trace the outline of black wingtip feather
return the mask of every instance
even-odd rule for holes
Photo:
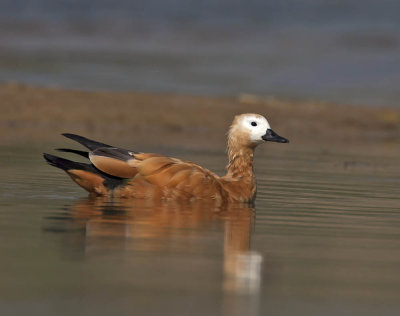
[[[91,169],[89,164],[86,164],[72,161],[59,157],[50,154],[44,153],[43,156],[48,163],[53,166],[61,169],[67,171],[71,169],[75,169],[86,170]]]
[[[45,153],[44,152],[43,156],[46,161],[51,165],[57,167],[59,167],[57,163],[57,159],[55,158],[59,158],[58,157]]]
[[[125,184],[125,180],[121,178],[115,177],[104,173],[94,167],[93,165],[82,163],[72,161],[59,157],[50,154],[44,153],[43,156],[48,163],[53,166],[61,169],[67,171],[72,169],[79,170],[83,170],[91,172],[100,176],[104,179],[106,187],[110,189],[114,189],[120,186]]]
[[[79,143],[91,150],[94,150],[100,147],[113,147],[109,145],[89,139],[85,137],[74,134],[68,133],[63,133],[62,135]]]

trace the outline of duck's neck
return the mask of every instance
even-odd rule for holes
[[[227,176],[233,178],[247,182],[255,183],[255,177],[253,169],[253,165],[254,147],[240,146],[233,142],[228,142],[228,159],[227,172]]]

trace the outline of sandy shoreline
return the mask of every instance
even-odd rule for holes
[[[7,145],[28,143],[32,144],[60,142],[60,133],[72,132],[118,145],[129,144],[156,146],[181,146],[191,148],[217,148],[224,145],[226,131],[234,115],[245,112],[253,112],[267,115],[272,127],[280,134],[290,139],[293,144],[311,146],[315,145],[352,147],[357,146],[364,147],[374,143],[386,144],[390,146],[397,146],[400,135],[400,108],[386,108],[351,106],[310,101],[293,101],[270,98],[266,99],[251,95],[242,95],[224,98],[181,95],[153,94],[130,92],[89,92],[37,87],[15,84],[2,84],[0,88],[0,144]]]

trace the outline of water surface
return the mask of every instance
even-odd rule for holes
[[[45,164],[38,148],[2,147],[0,153],[2,180],[0,187],[0,309],[3,315],[20,315],[34,312],[43,315],[108,315],[112,314],[165,315],[325,315],[398,315],[400,308],[400,209],[398,199],[400,179],[399,159],[394,155],[369,156],[324,150],[299,150],[274,144],[257,152],[256,165],[259,189],[255,208],[242,205],[216,208],[205,203],[179,204],[144,201],[91,199],[62,172]],[[179,151],[172,148],[166,152],[198,162],[221,173],[225,162],[224,153]]]

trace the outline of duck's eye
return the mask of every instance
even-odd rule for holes
[[[257,123],[253,121],[254,122],[251,122],[252,127],[253,126],[257,126]]]

